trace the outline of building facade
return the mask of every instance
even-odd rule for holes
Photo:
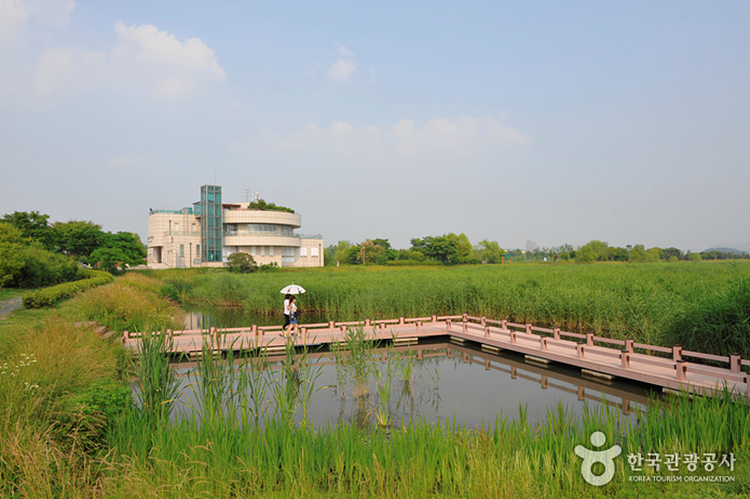
[[[223,266],[230,254],[238,252],[250,253],[258,265],[275,263],[280,267],[311,267],[324,265],[324,247],[322,235],[308,236],[293,232],[301,227],[301,218],[299,214],[280,211],[250,209],[250,203],[223,203],[221,186],[206,185],[201,187],[201,197],[192,207],[179,210],[150,210],[148,221],[148,268],[182,268],[216,266]]]

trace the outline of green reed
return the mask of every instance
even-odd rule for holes
[[[117,449],[107,481],[109,496],[148,495],[150,490],[158,490],[170,497],[298,495],[328,497],[373,496],[519,497],[540,496],[569,497],[609,497],[635,490],[628,482],[629,471],[623,457],[619,462],[614,482],[596,491],[584,483],[580,475],[580,460],[572,451],[576,444],[589,446],[588,438],[595,430],[605,433],[608,445],[620,444],[625,452],[735,452],[739,458],[737,470],[741,477],[748,477],[750,462],[750,407],[731,393],[715,398],[676,395],[661,401],[655,399],[633,422],[609,405],[585,406],[579,417],[561,404],[549,409],[544,423],[530,423],[524,405],[514,420],[499,414],[494,421],[472,429],[457,423],[432,424],[419,418],[394,424],[389,419],[390,383],[394,376],[408,377],[411,354],[399,359],[388,355],[379,369],[368,367],[378,383],[381,413],[372,426],[344,425],[315,427],[307,422],[305,407],[317,391],[315,371],[306,366],[305,352],[296,358],[294,345],[290,341],[281,367],[274,375],[258,353],[238,355],[240,361],[204,354],[197,370],[225,386],[197,385],[210,397],[224,401],[209,418],[185,417],[161,426],[135,425],[125,421],[112,436],[111,446]],[[237,415],[230,400],[250,383],[270,384],[267,396],[276,406],[259,425]],[[723,491],[742,490],[742,483],[717,489]],[[241,367],[230,375],[229,360]],[[241,375],[247,369],[268,374]],[[696,492],[689,487],[680,489],[679,493]],[[263,394],[263,388],[254,387],[256,396]],[[235,424],[238,419],[249,424]]]
[[[277,291],[291,280],[300,283],[309,291],[299,298],[301,308],[333,320],[378,319],[412,316],[469,314],[560,327],[564,330],[594,332],[616,338],[632,337],[641,343],[670,344],[674,339],[669,331],[688,313],[699,307],[705,297],[718,292],[728,304],[742,299],[740,294],[725,292],[737,282],[750,277],[750,262],[682,262],[674,263],[634,264],[618,263],[590,265],[498,265],[416,268],[361,267],[306,269],[260,275],[207,274],[193,275],[194,285],[188,294],[190,302],[241,307],[259,315],[280,315],[282,310]],[[746,317],[748,307],[736,306]]]

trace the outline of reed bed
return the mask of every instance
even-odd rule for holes
[[[724,354],[732,348],[750,358],[750,346],[747,342],[750,307],[746,298],[750,293],[726,292],[727,289],[744,289],[740,283],[750,280],[750,264],[745,262],[684,262],[676,264],[521,265],[497,265],[426,268],[381,268],[301,269],[290,272],[241,275],[223,273],[190,275],[190,286],[183,285],[182,299],[187,303],[242,308],[260,316],[281,315],[279,289],[293,281],[308,289],[298,300],[303,311],[319,314],[326,320],[352,320],[439,315],[470,314],[557,327],[576,332],[593,331],[597,334],[620,339],[633,336],[639,342],[670,345],[675,341],[675,332],[684,323],[692,328],[681,337],[702,335],[697,343],[705,351]],[[716,342],[710,337],[734,325],[737,331],[732,333],[733,339],[716,351]],[[729,313],[712,313],[717,309],[737,312],[734,323]],[[712,335],[705,334],[707,321],[714,321]]]

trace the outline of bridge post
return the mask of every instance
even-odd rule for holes
[[[365,320],[365,327],[370,327],[371,325],[371,320],[372,319],[368,318],[366,319]]]
[[[632,354],[634,353],[634,349],[633,345],[634,341],[633,338],[627,338],[625,341],[625,347],[628,351],[628,352]]]
[[[301,337],[303,344],[306,344],[307,336],[307,329],[306,327],[302,327],[301,330]]]
[[[545,336],[540,336],[540,347],[541,351],[547,351],[547,337]]]
[[[741,371],[741,358],[739,353],[734,353],[730,355],[730,366],[731,372],[736,373],[742,372]]]
[[[431,317],[433,323],[436,323],[437,321],[437,316],[433,314]]]
[[[464,333],[468,333],[468,323],[465,321],[464,320],[462,327],[463,325],[463,331]]]
[[[129,332],[126,330],[124,330],[122,335],[121,342],[124,345],[129,337]]]
[[[629,369],[630,367],[630,353],[627,349],[623,349],[621,352],[620,356],[621,360],[621,368],[624,369]]]
[[[333,329],[335,328],[335,324],[333,320],[329,321],[329,329]]]
[[[480,323],[482,327],[486,326],[486,317],[484,316],[482,316],[480,320],[481,321]]]
[[[516,331],[514,330],[510,330],[510,340],[511,344],[516,344]]]
[[[578,342],[576,345],[576,350],[577,358],[579,359],[583,359],[584,357],[584,345],[586,345],[582,342]]]
[[[685,360],[677,360],[676,363],[676,373],[677,381],[681,382],[685,382],[686,378],[687,364]]]
[[[452,327],[451,321],[450,319],[446,319],[446,326],[449,331],[451,330],[451,325]]]
[[[501,328],[503,330],[507,330],[507,321],[506,319],[502,319]]]
[[[421,332],[422,330],[422,321],[417,321],[416,325],[417,331],[417,332]]]
[[[343,323],[340,327],[340,332],[341,330],[342,334],[346,334],[347,332],[347,326],[344,324]]]
[[[259,343],[262,344],[264,336],[264,332],[263,328],[258,328],[257,331],[258,331],[258,335]]]
[[[675,345],[672,347],[672,351],[673,361],[677,361],[682,359],[682,347],[679,345]]]
[[[594,346],[594,333],[592,332],[587,332],[586,337],[586,342],[587,346]]]
[[[485,326],[484,331],[485,335],[484,333],[485,338],[489,338],[490,334],[490,328],[489,326]]]
[[[560,329],[559,327],[555,327],[553,330],[553,336],[554,340],[560,340]]]
[[[405,320],[403,316],[402,316],[400,317],[399,318],[399,325],[403,325],[405,324]]]
[[[465,313],[463,314],[462,315],[462,320],[465,324],[468,320],[468,315],[469,314]]]
[[[532,334],[532,327],[531,323],[526,323],[525,326],[525,330],[526,334]]]
[[[258,330],[257,325],[255,324],[253,324],[251,329],[254,336],[257,336]]]

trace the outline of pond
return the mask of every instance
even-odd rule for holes
[[[645,411],[649,398],[662,395],[647,385],[584,376],[578,369],[537,363],[512,352],[490,353],[470,344],[456,344],[437,337],[406,346],[385,345],[336,350],[325,349],[294,356],[282,353],[265,357],[235,360],[229,365],[226,359],[179,363],[175,366],[180,377],[180,396],[173,417],[181,418],[202,410],[206,391],[216,394],[217,386],[209,387],[202,378],[220,379],[229,372],[220,404],[244,407],[245,413],[272,416],[280,409],[280,405],[289,406],[297,421],[306,416],[315,425],[355,424],[361,427],[407,423],[419,419],[435,422],[449,422],[474,427],[493,423],[498,415],[510,419],[526,418],[531,423],[544,423],[550,411],[556,412],[560,406],[572,415],[580,415],[584,408],[599,409],[603,405],[622,415],[622,420],[634,420],[637,411]]]

